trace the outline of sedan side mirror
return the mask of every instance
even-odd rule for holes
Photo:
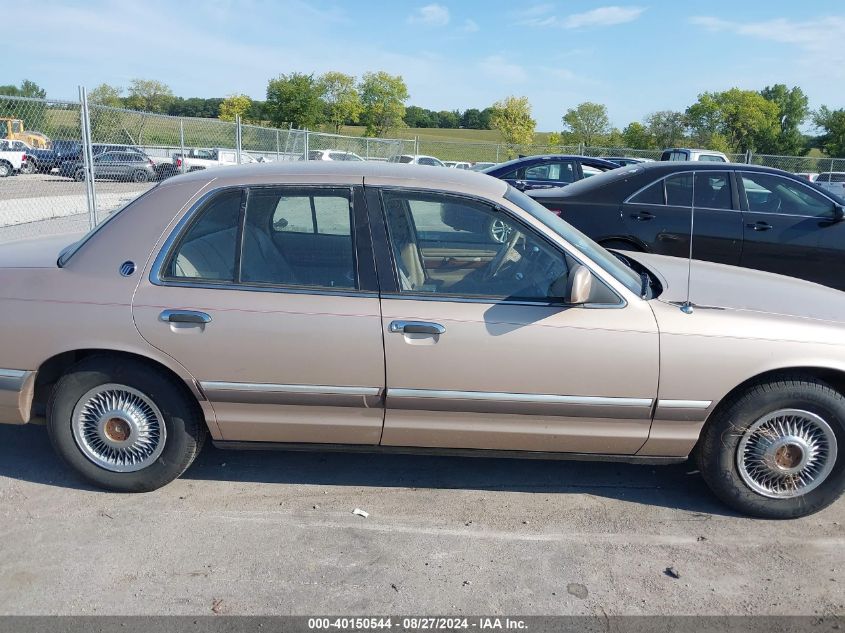
[[[845,218],[845,206],[838,204],[834,204],[833,217],[834,222],[842,222]]]
[[[569,272],[565,294],[566,303],[573,305],[582,305],[588,303],[592,294],[593,276],[592,272],[586,267],[576,263]]]

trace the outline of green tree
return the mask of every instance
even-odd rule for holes
[[[591,145],[597,141],[599,137],[609,134],[610,126],[606,106],[591,102],[584,102],[573,108],[568,109],[562,118],[564,126],[574,134],[577,142],[582,142],[587,145]]]
[[[518,145],[533,143],[536,122],[531,116],[531,105],[527,97],[508,96],[504,99],[495,103],[492,107],[491,128],[499,131],[508,149],[509,154],[513,155]]]
[[[11,84],[0,86],[0,95],[36,98],[42,99],[46,98],[46,91],[39,86],[34,82],[25,78],[18,87]]]
[[[314,129],[322,120],[323,114],[322,89],[313,74],[294,73],[284,74],[268,82],[265,110],[272,124],[279,127],[290,125],[295,128],[302,129]]]
[[[558,151],[561,145],[561,137],[560,133],[553,132],[548,135],[546,143],[548,150],[552,153]]]
[[[35,131],[45,129],[47,125],[46,106],[43,102],[29,102],[0,98],[0,116],[24,120],[25,129]],[[26,79],[21,82],[20,86],[8,85],[0,86],[0,95],[15,97],[25,97],[41,99],[46,98],[46,92],[32,81]],[[0,123],[0,138],[5,137],[5,125]]]
[[[403,119],[406,125],[413,128],[428,128],[437,127],[437,118],[434,112],[427,109],[416,106],[407,106]]]
[[[704,93],[700,95],[698,101],[687,109],[686,113],[689,124],[698,142],[716,150],[714,143],[721,136],[730,148],[738,152],[756,151],[758,146],[766,139],[777,133],[780,124],[778,118],[778,106],[757,92],[733,88],[724,92]]]
[[[819,110],[814,113],[812,117],[813,123],[823,132],[819,139],[820,146],[829,156],[836,157],[845,157],[845,109],[830,110],[827,106],[822,106]]]
[[[438,128],[451,129],[455,129],[460,127],[460,113],[457,111],[448,111],[444,110],[437,113],[438,123]]]
[[[687,125],[685,115],[680,112],[667,110],[652,113],[647,116],[644,121],[647,133],[650,138],[652,144],[648,147],[655,147],[658,149],[663,149],[678,146],[683,140]]]
[[[624,146],[633,149],[649,149],[653,147],[653,139],[646,126],[638,122],[632,122],[622,131],[623,142]]]
[[[325,105],[325,118],[334,128],[335,133],[339,133],[341,127],[345,124],[354,124],[358,122],[362,111],[362,102],[356,84],[356,77],[339,72],[331,71],[322,75],[319,79]]]
[[[231,94],[222,101],[219,107],[219,119],[225,121],[235,121],[238,116],[244,118],[246,114],[250,109],[252,105],[252,100],[247,96],[243,94]]]
[[[120,107],[123,105],[122,98],[123,88],[103,83],[88,92],[88,100],[92,103],[113,107]]]
[[[462,112],[460,126],[466,129],[484,129],[482,118],[482,112],[476,108],[470,108]]]
[[[773,129],[771,135],[762,135],[758,143],[758,151],[771,154],[783,154],[796,155],[805,153],[807,149],[805,139],[799,128],[810,115],[808,98],[798,86],[789,89],[784,83],[765,87],[760,93],[765,99],[777,105],[779,126]]]
[[[136,78],[131,81],[127,91],[128,95],[125,102],[129,108],[146,112],[163,113],[167,111],[170,103],[174,98],[172,91],[168,85],[162,82],[156,80],[140,79]]]
[[[366,127],[365,135],[370,136],[383,136],[390,130],[404,125],[405,103],[409,97],[407,87],[401,75],[394,76],[382,71],[372,73],[365,73],[359,89],[363,106],[361,120]]]

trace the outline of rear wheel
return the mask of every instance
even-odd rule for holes
[[[22,165],[20,172],[23,174],[32,174],[37,171],[37,167],[35,162],[28,159]]]
[[[48,403],[48,431],[55,450],[85,479],[98,487],[121,492],[142,492],[157,489],[181,475],[195,459],[205,438],[206,428],[199,409],[182,388],[163,372],[142,362],[104,357],[90,357],[77,364],[57,384]]]
[[[80,167],[75,170],[73,174],[73,179],[80,182],[86,180],[86,174],[85,169]]]
[[[139,183],[143,183],[149,181],[149,176],[147,172],[143,170],[138,170],[133,173],[132,178],[134,182]]]
[[[0,177],[7,177],[13,174],[13,170],[12,165],[5,161],[0,161]]]
[[[804,516],[822,509],[837,499],[845,489],[845,466],[842,454],[845,449],[845,397],[825,383],[810,378],[796,377],[762,383],[751,387],[718,411],[705,430],[698,448],[698,460],[702,475],[709,486],[727,504],[744,513],[764,518],[781,519]]]

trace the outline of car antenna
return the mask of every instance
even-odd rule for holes
[[[692,171],[691,201],[690,230],[689,245],[688,268],[688,272],[686,294],[686,301],[681,305],[680,310],[686,314],[691,314],[694,312],[693,305],[690,299],[691,291],[691,275],[693,252],[694,224],[695,208],[695,181],[696,172]]]

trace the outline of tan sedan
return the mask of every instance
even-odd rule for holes
[[[682,461],[694,452],[705,480],[722,500],[746,513],[768,517],[797,517],[825,507],[839,497],[845,485],[845,467],[838,449],[845,444],[845,294],[799,280],[714,264],[606,251],[506,183],[480,174],[415,166],[317,162],[205,170],[170,179],[149,191],[79,241],[50,239],[10,244],[0,251],[0,420],[20,424],[44,418],[57,452],[90,482],[117,491],[150,491],[178,477],[196,457],[208,432],[219,447],[346,447],[379,451],[440,450],[485,455],[569,456],[651,462]],[[493,239],[488,229],[494,220],[510,227],[505,243]]]

